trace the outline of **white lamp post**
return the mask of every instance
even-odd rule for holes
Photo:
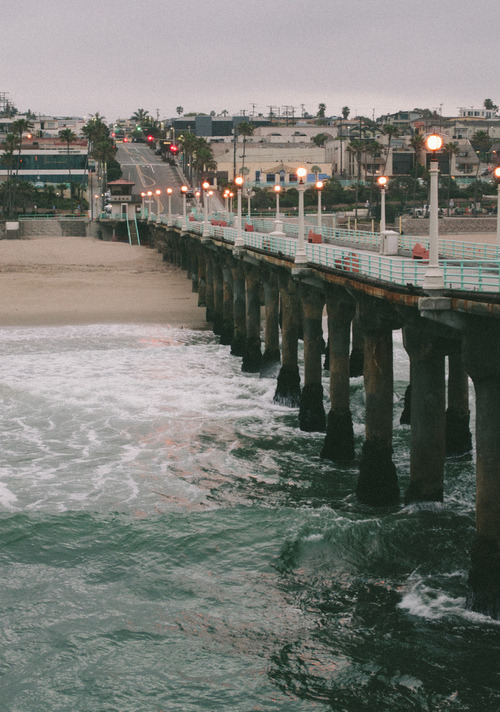
[[[228,215],[229,209],[229,190],[226,189],[224,192],[223,196],[225,200],[225,208],[226,216]]]
[[[231,192],[229,194],[229,201],[230,209],[229,207],[230,213],[232,213],[233,207],[233,200],[234,194],[235,193]]]
[[[207,238],[210,236],[210,232],[208,220],[208,195],[207,195],[210,185],[208,181],[204,181],[202,186],[204,193],[203,197],[204,211],[204,220],[203,225],[202,238]]]
[[[161,221],[160,220],[160,198],[161,190],[158,189],[155,191],[157,203],[157,215],[156,222],[158,225]]]
[[[148,223],[151,219],[151,209],[152,195],[153,195],[152,191],[147,191],[148,203]]]
[[[424,278],[423,289],[435,290],[444,288],[444,277],[443,272],[439,265],[438,238],[438,181],[439,169],[436,154],[441,148],[443,144],[442,137],[436,134],[431,134],[426,141],[426,148],[433,153],[430,165],[430,203],[429,207],[430,211],[429,222],[429,264]]]
[[[199,209],[199,205],[201,192],[198,189],[195,193],[196,204],[196,208],[197,210]]]
[[[187,220],[186,199],[186,195],[188,188],[185,184],[181,186],[181,190],[183,201],[183,215],[182,228],[183,230],[187,230]]]
[[[168,200],[168,223],[167,221],[168,226],[172,226],[172,197],[173,189],[169,187],[166,192],[167,192]]]
[[[145,202],[146,194],[145,192],[141,192],[141,200],[142,198],[141,205],[141,219],[144,219],[145,209]]]
[[[298,191],[299,195],[298,216],[298,241],[296,253],[294,261],[296,265],[306,265],[308,260],[305,248],[304,211],[304,203],[305,179],[307,175],[307,169],[303,167],[299,167],[296,172],[298,179]]]
[[[247,216],[250,221],[251,218],[251,203],[252,191],[250,187],[249,185],[246,192],[247,198]]]
[[[383,236],[386,230],[386,222],[385,199],[385,195],[388,179],[386,176],[381,176],[376,180],[381,190],[381,207],[380,228],[380,232]]]
[[[323,181],[319,180],[318,180],[315,185],[316,188],[318,192],[318,215],[317,220],[318,228],[320,228],[321,230],[322,224],[322,215],[321,196],[321,192],[324,186],[324,185]]]
[[[208,193],[208,211],[210,216],[211,214],[212,205],[211,203],[211,199],[214,193],[212,190],[209,190]]]
[[[276,197],[276,214],[274,222],[274,230],[271,234],[275,236],[284,236],[285,234],[283,230],[283,223],[280,219],[279,206],[279,197],[281,190],[281,185],[276,184],[273,189],[275,193]]]
[[[500,165],[494,169],[494,176],[497,183],[497,229],[496,234],[497,242],[497,246],[500,247]]]
[[[237,229],[236,237],[234,245],[235,249],[238,249],[244,247],[244,241],[242,233],[242,188],[244,180],[242,176],[237,176],[234,180],[237,187],[237,208],[236,231]]]

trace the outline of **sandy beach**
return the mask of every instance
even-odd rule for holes
[[[183,271],[162,260],[162,255],[153,249],[116,242],[107,242],[89,237],[41,237],[28,240],[0,240],[0,326],[68,325],[102,323],[161,323],[195,329],[206,329],[205,310],[197,306],[198,295],[191,291],[191,282]]]

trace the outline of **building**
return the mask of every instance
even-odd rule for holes
[[[68,146],[65,142],[58,138],[23,138],[19,158],[19,164],[17,164],[17,155],[13,171],[18,179],[29,181],[40,187],[46,183],[63,184],[86,182],[88,171],[88,144],[86,139],[78,139]],[[6,180],[8,176],[8,170],[0,163],[0,180]],[[0,148],[0,161],[4,151]]]
[[[472,107],[470,108],[459,108],[459,117],[477,118],[486,119],[490,119],[494,118],[497,114],[497,109],[487,109],[483,108],[477,109]]]

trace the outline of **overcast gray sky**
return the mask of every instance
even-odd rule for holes
[[[186,111],[252,111],[267,113],[269,105],[289,105],[315,114],[320,101],[327,105],[327,115],[337,114],[347,104],[352,114],[377,115],[415,106],[441,110],[446,115],[456,114],[459,106],[481,106],[486,97],[500,105],[499,50],[500,0],[279,0],[41,0],[0,0],[1,22],[0,48],[2,67],[0,88],[19,109],[58,115],[87,115],[98,111],[109,120],[128,117],[140,107],[155,115],[172,116],[179,105]]]

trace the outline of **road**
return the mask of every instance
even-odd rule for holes
[[[136,183],[132,193],[137,194],[158,189],[162,191],[160,198],[160,211],[166,214],[168,207],[168,201],[165,191],[169,187],[173,188],[172,201],[172,212],[180,214],[182,210],[182,200],[180,190],[182,180],[177,169],[162,161],[161,157],[155,155],[153,150],[146,144],[134,143],[125,144],[117,143],[118,151],[116,157],[120,164],[123,172],[123,177]],[[156,213],[156,196],[151,209]]]

